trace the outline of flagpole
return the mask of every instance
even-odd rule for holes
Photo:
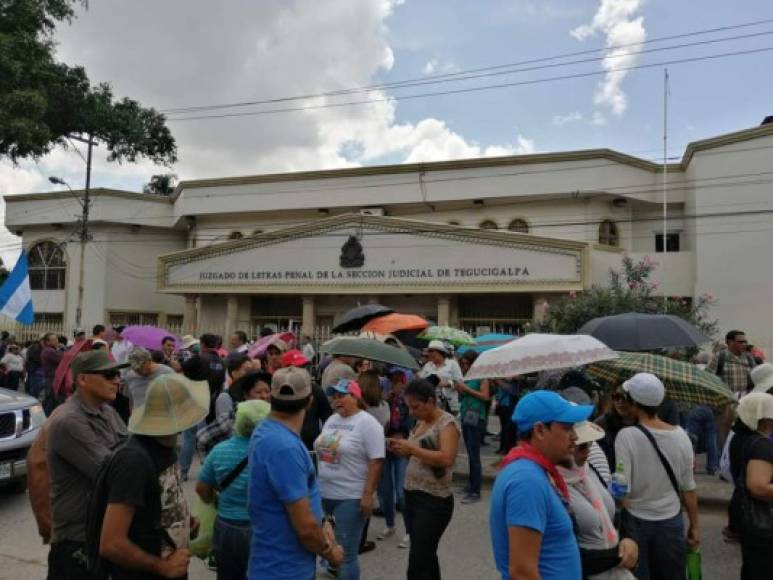
[[[668,251],[667,244],[667,223],[668,219],[667,214],[668,180],[667,154],[668,132],[668,98],[669,78],[668,69],[664,68],[664,97],[663,120],[663,180],[662,203],[663,225],[662,243],[663,257],[661,269],[662,279],[661,284],[663,299],[663,307],[664,313],[668,313],[668,297],[666,284],[667,280],[667,255]]]

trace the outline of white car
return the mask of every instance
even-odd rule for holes
[[[41,404],[36,398],[0,387],[0,485],[14,484],[20,492],[26,488],[26,455],[46,417]]]

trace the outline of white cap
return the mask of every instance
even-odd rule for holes
[[[574,425],[574,430],[577,436],[576,444],[581,444],[599,440],[605,436],[605,431],[598,425],[589,421],[584,421]]]
[[[445,354],[448,354],[448,349],[443,341],[439,340],[431,340],[426,350],[433,350],[438,351]]]
[[[649,373],[638,373],[623,383],[622,388],[638,404],[648,407],[658,407],[663,401],[665,397],[665,389],[661,380],[653,374]]]

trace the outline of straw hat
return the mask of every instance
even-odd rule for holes
[[[209,411],[209,387],[207,381],[192,381],[181,374],[171,373],[162,375],[153,380],[148,387],[144,405],[135,408],[129,420],[128,430],[132,433],[159,437],[177,434],[197,424],[205,418]]]
[[[753,431],[757,431],[759,427],[759,422],[763,419],[773,419],[773,395],[765,393],[751,393],[741,398],[737,409],[737,413],[739,418],[743,424]]]
[[[753,390],[755,393],[760,392],[764,393],[773,388],[773,364],[765,363],[757,366],[750,371],[750,376],[755,386]]]

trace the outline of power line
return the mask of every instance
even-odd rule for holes
[[[758,48],[677,59],[655,63],[642,64],[581,73],[577,73],[544,78],[455,89],[390,97],[368,99],[338,103],[326,103],[314,105],[270,109],[266,110],[181,117],[167,119],[168,122],[230,118],[264,115],[345,107],[398,100],[404,100],[478,92],[520,86],[525,86],[557,81],[584,78],[603,75],[613,72],[619,72],[645,69],[697,62],[701,62],[736,56],[742,56],[773,51],[773,47]]]
[[[259,104],[267,104],[332,96],[338,96],[379,90],[396,89],[435,83],[456,81],[521,71],[490,72],[526,65],[530,65],[601,52],[609,53],[623,49],[671,40],[734,30],[771,23],[773,19],[766,19],[736,25],[695,31],[681,34],[649,39],[642,42],[622,44],[606,47],[566,53],[557,55],[442,74],[349,88],[291,96],[220,104],[170,108],[161,110],[162,113],[179,113],[247,106]],[[753,37],[770,33],[755,33],[722,39],[715,39],[656,49],[663,50]],[[648,49],[617,55],[621,56],[651,52]],[[572,62],[546,66],[566,66]],[[585,62],[607,58],[603,56],[598,59],[591,59]],[[476,74],[487,72],[491,74]]]

